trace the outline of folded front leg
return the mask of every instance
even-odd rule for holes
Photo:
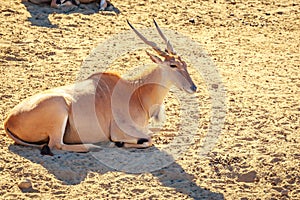
[[[142,148],[144,148],[152,146],[152,142],[151,137],[147,135],[148,131],[137,127],[133,124],[127,124],[123,123],[122,125],[113,122],[111,128],[111,133],[110,131],[112,141],[115,142],[116,146],[121,147]]]

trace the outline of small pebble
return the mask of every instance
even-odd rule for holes
[[[285,189],[281,191],[281,194],[287,196],[288,194],[288,190]]]
[[[239,175],[238,180],[236,181],[240,182],[244,182],[249,183],[255,182],[255,181],[257,177],[257,172],[255,171],[250,171],[250,172],[243,174]]]
[[[277,14],[282,15],[285,13],[282,11],[278,11]]]
[[[190,24],[191,23],[195,23],[195,19],[194,18],[190,18],[192,19],[189,19]]]
[[[18,185],[19,188],[23,190],[23,189],[27,189],[32,188],[32,185],[31,180],[27,179],[24,179],[20,181]]]
[[[218,89],[218,84],[212,84],[212,88],[214,89]]]

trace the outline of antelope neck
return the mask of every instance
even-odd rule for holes
[[[161,69],[162,68],[155,68],[153,71],[141,78],[136,89],[138,93],[139,100],[145,112],[149,113],[150,108],[154,105],[158,105],[162,104],[164,99],[168,92],[171,86],[170,81],[168,81]]]

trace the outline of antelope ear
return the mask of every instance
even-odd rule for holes
[[[152,54],[147,51],[146,52],[147,54],[154,63],[161,64],[163,62],[159,57]]]

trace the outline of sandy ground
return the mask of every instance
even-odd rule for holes
[[[102,198],[139,199],[300,199],[300,133],[299,129],[300,115],[300,82],[299,78],[300,58],[300,4],[293,0],[265,1],[211,1],[167,0],[163,2],[128,0],[112,2],[123,12],[118,16],[96,12],[96,4],[70,9],[52,9],[45,5],[39,6],[14,0],[5,0],[0,2],[0,59],[1,63],[0,86],[1,124],[9,111],[22,100],[42,90],[72,83],[76,80],[82,65],[93,49],[112,35],[129,30],[126,19],[130,20],[137,28],[153,27],[152,21],[154,17],[163,28],[175,31],[198,42],[210,56],[222,78],[226,93],[226,109],[225,122],[222,130],[217,130],[219,137],[217,143],[207,156],[200,156],[201,144],[211,123],[215,123],[211,117],[216,109],[212,105],[211,90],[218,87],[206,83],[205,74],[200,75],[191,69],[191,74],[199,89],[196,95],[179,100],[175,90],[168,95],[166,102],[167,119],[162,129],[153,135],[155,147],[143,150],[122,150],[114,148],[107,148],[103,150],[105,156],[97,159],[91,154],[70,153],[57,151],[54,156],[41,156],[38,149],[14,145],[13,141],[6,136],[2,126],[0,130],[0,198],[5,199],[98,199]],[[157,151],[157,158],[152,158],[148,172],[134,173],[125,170],[108,167],[103,159],[112,157],[122,167],[118,159],[118,152],[123,155],[132,152],[142,156],[152,151]],[[171,142],[181,127],[185,127],[184,134],[194,139],[180,156],[175,158],[161,150],[162,146]],[[147,62],[144,51],[122,55],[112,64],[112,68],[122,74],[125,69]],[[190,101],[191,98],[197,99],[199,111],[191,114],[199,124],[195,127],[183,123],[179,109],[181,102]],[[32,187],[27,190],[21,190],[18,185],[25,178],[30,180]],[[167,160],[173,163],[160,169],[150,170]],[[116,53],[108,50],[106,59]],[[150,159],[146,155],[145,164]],[[132,41],[128,41],[128,46],[132,45]]]

